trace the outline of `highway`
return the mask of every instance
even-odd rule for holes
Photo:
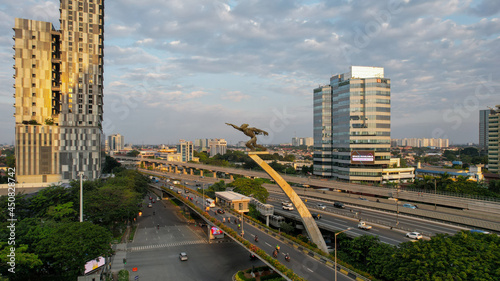
[[[277,259],[283,264],[294,271],[298,275],[307,280],[331,280],[334,273],[333,267],[326,265],[301,251],[283,242],[277,237],[272,236],[249,224],[243,223],[244,237],[250,242],[265,251],[270,257],[278,244],[281,249]],[[241,231],[236,222],[236,216],[227,212],[224,214],[217,214],[218,206],[210,209],[209,214],[221,221],[225,220],[225,225],[240,233]],[[185,189],[173,187],[173,191],[177,192],[179,190],[183,196],[187,196],[194,204],[203,209],[202,199],[191,192],[185,193]],[[355,280],[338,272],[338,280]],[[196,190],[195,181],[189,182],[188,187]],[[291,258],[290,262],[285,261],[284,257],[285,253],[289,253]],[[257,234],[260,240],[255,243],[254,238]],[[160,184],[165,184],[165,182],[160,182]]]

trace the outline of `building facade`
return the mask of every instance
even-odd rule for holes
[[[330,78],[330,85],[321,87],[314,90],[314,174],[352,182],[382,182],[382,171],[389,166],[390,158],[390,79],[384,78],[384,69],[380,67],[351,66],[349,73],[335,75]]]
[[[487,153],[488,145],[489,122],[489,114],[495,113],[494,112],[494,110],[488,109],[486,110],[480,110],[479,113],[479,149],[482,150],[486,150]]]
[[[210,157],[212,157],[218,154],[223,155],[226,153],[227,149],[227,142],[224,140],[226,139],[213,139],[209,141],[210,155]]]
[[[123,136],[119,134],[113,134],[108,137],[108,140],[109,150],[112,151],[116,152],[117,151],[123,150],[125,145],[124,140],[124,136]]]
[[[60,0],[60,30],[56,30],[51,23],[18,18],[15,19],[14,35],[15,65],[15,125],[17,182],[33,183],[67,181],[75,179],[81,171],[89,179],[94,179],[100,176],[102,157],[101,151],[102,144],[103,92],[104,5],[102,0]]]
[[[500,140],[499,136],[500,122],[500,105],[497,105],[495,110],[493,110],[489,115],[488,121],[489,125],[488,126],[488,170],[489,172],[498,174],[500,172],[499,153]]]
[[[177,146],[177,153],[180,153],[182,162],[194,161],[193,160],[193,150],[194,152],[193,143],[190,141],[180,140],[178,145]]]
[[[296,137],[292,138],[292,146],[313,146],[314,142],[313,138],[311,137],[299,138]]]

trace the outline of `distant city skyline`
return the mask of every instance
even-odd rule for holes
[[[223,123],[248,124],[271,132],[260,140],[264,144],[288,143],[293,136],[312,136],[312,88],[327,84],[329,76],[345,71],[351,65],[376,66],[384,67],[386,76],[391,78],[391,138],[448,138],[452,144],[478,143],[479,111],[500,104],[498,67],[500,43],[500,1],[353,1],[333,3],[329,1],[212,1],[118,1],[107,1],[105,17],[104,130],[105,135],[120,133],[131,143],[175,143],[180,139],[223,138],[231,145],[243,140],[237,131],[231,130]],[[13,26],[15,17],[54,22],[59,29],[59,0],[20,0],[2,2],[0,8],[0,143],[12,144],[14,140],[13,95]]]

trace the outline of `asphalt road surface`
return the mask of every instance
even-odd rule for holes
[[[251,261],[247,251],[234,242],[218,243],[208,243],[207,237],[201,227],[188,224],[182,219],[177,216],[177,207],[162,201],[153,203],[151,208],[147,207],[150,200],[146,197],[143,204],[143,213],[138,222],[138,228],[133,241],[127,245],[127,263],[125,267],[130,273],[130,280],[164,281],[171,280],[205,280],[209,281],[218,280],[230,280],[236,271],[264,265],[261,261]],[[188,256],[188,261],[180,261],[179,252],[186,252]],[[133,268],[138,268],[134,273]]]

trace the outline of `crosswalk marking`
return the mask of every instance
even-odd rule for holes
[[[202,239],[198,240],[195,240],[178,242],[174,243],[164,244],[150,245],[134,247],[129,248],[128,251],[138,251],[151,249],[162,248],[178,246],[186,245],[199,244],[205,244],[208,242],[205,240],[200,240]]]

